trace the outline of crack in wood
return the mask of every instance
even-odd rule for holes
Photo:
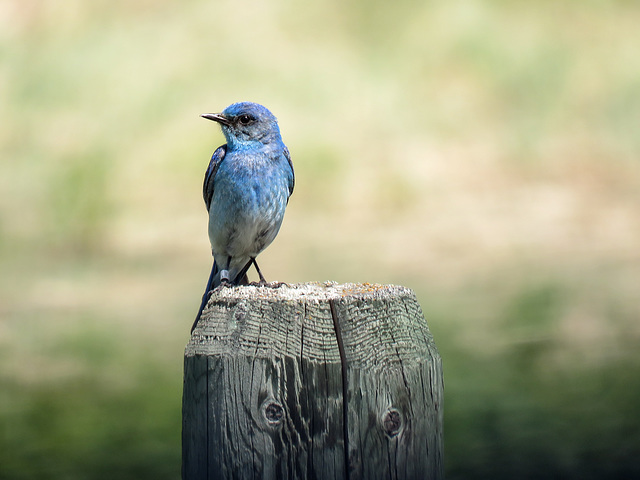
[[[349,445],[348,422],[348,390],[347,367],[347,363],[343,339],[334,299],[329,299],[328,302],[330,307],[341,363],[342,384],[343,396],[343,416],[344,454],[345,458],[344,462],[345,474],[345,479],[349,480],[350,476],[349,459]]]

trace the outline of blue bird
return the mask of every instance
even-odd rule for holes
[[[195,328],[213,289],[220,285],[239,285],[248,283],[247,272],[251,265],[255,266],[262,284],[266,283],[255,259],[274,240],[281,226],[288,200],[294,189],[294,171],[289,151],[282,140],[276,117],[264,106],[249,101],[231,104],[221,114],[203,114],[202,117],[219,123],[227,143],[217,148],[213,154],[205,174],[203,189],[203,196],[209,215],[208,231],[214,262],[204,295],[191,332]]]

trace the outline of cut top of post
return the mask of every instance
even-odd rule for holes
[[[344,338],[346,354],[351,364],[375,361],[386,362],[392,349],[393,357],[406,355],[426,359],[438,353],[419,304],[412,290],[403,286],[325,282],[325,283],[283,284],[277,287],[253,285],[218,289],[214,291],[185,350],[186,355],[246,354],[252,357],[271,358],[274,354],[322,361],[333,360],[340,361],[339,337]],[[360,348],[364,342],[368,348]]]
[[[392,296],[414,296],[412,290],[402,286],[365,283],[356,284],[352,283],[339,284],[335,282],[310,282],[299,284],[281,284],[276,287],[251,285],[228,288],[223,287],[214,291],[211,298],[217,301],[226,299],[235,301],[243,299],[262,299],[272,301],[297,301],[301,299],[313,301],[328,301],[348,297],[365,299],[374,297],[385,298]]]

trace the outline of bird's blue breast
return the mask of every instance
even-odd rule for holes
[[[273,241],[281,225],[289,193],[289,186],[288,162],[282,153],[247,148],[228,151],[216,174],[214,191],[209,212],[209,235],[214,253],[236,257],[243,256],[256,256]]]

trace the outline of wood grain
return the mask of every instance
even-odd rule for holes
[[[220,289],[214,293],[185,350],[183,408],[183,479],[384,479],[442,478],[442,368],[440,358],[419,305],[412,290],[394,286],[316,283],[274,287],[250,286]]]

